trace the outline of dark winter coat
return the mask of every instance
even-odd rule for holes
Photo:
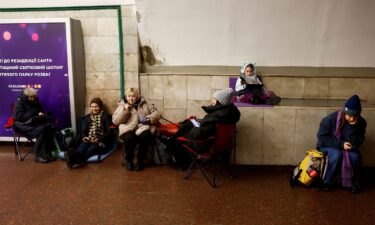
[[[110,146],[111,142],[115,141],[113,131],[110,127],[112,121],[112,117],[110,114],[103,112],[102,118],[101,119],[101,123],[103,126],[104,132],[103,136],[99,137],[97,141],[104,143],[105,146]],[[90,125],[92,121],[89,113],[81,118],[79,123],[78,126],[76,140],[77,141],[76,146],[78,146],[81,142],[82,144],[82,139],[87,136],[88,136]]]
[[[192,139],[204,139],[215,135],[216,131],[216,123],[225,123],[227,124],[232,123],[234,124],[238,122],[240,118],[240,113],[237,107],[232,103],[228,105],[224,105],[218,104],[214,106],[202,106],[202,109],[207,113],[204,117],[200,122],[200,127],[194,127],[190,130],[189,135]]]
[[[334,137],[336,126],[337,118],[339,111],[337,111],[332,113],[327,116],[321,121],[319,130],[317,136],[318,140],[317,144],[317,148],[324,147],[331,147],[339,149],[343,149],[344,142],[348,142],[352,144],[353,149],[357,149],[361,146],[365,139],[365,135],[367,124],[363,117],[359,116],[357,124],[353,125],[349,124],[343,117],[343,120],[345,120],[341,133],[341,138],[338,139]]]
[[[34,102],[29,100],[27,95],[26,97],[22,91],[15,105],[14,115],[15,123],[16,128],[23,133],[33,138],[37,137],[47,126],[52,127],[52,123],[49,122],[49,118],[46,116],[38,116],[39,112],[43,112],[42,106],[37,98]]]

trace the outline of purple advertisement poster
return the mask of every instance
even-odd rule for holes
[[[11,107],[16,101],[21,91],[28,86],[32,87],[38,91],[39,98],[45,112],[51,112],[55,122],[55,126],[57,130],[68,127],[72,127],[69,85],[69,78],[67,38],[67,22],[61,22],[5,23],[1,20],[0,27],[0,94],[1,98],[0,103],[0,122],[1,126],[0,131],[0,139],[7,140],[3,137],[12,137],[12,132],[4,128],[4,125],[12,114]]]

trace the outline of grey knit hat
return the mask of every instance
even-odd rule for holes
[[[223,105],[229,105],[232,101],[232,97],[233,99],[234,92],[232,88],[227,88],[216,92],[213,94],[213,98],[214,98]]]

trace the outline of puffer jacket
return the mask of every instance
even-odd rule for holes
[[[14,115],[15,121],[24,123],[31,119],[39,114],[39,112],[43,112],[43,109],[38,99],[34,102],[28,100],[28,96],[24,95],[23,91],[22,91],[15,106]]]
[[[129,109],[125,110],[124,106],[127,101],[123,100],[120,102],[118,107],[113,114],[112,118],[112,122],[119,127],[119,135],[120,137],[126,133],[132,131],[136,131],[139,129],[143,129],[145,128],[140,128],[146,125],[140,122],[140,118],[148,118],[150,122],[149,124],[151,132],[154,134],[158,131],[156,126],[159,122],[160,118],[160,114],[156,107],[152,104],[148,104],[148,102],[142,96],[133,107],[129,107]]]
[[[220,104],[212,106],[202,106],[202,109],[207,113],[204,117],[200,122],[200,127],[193,127],[190,131],[189,136],[193,139],[204,139],[209,137],[215,135],[216,131],[216,123],[236,123],[239,121],[241,114],[237,107],[232,103],[228,105],[222,105]]]

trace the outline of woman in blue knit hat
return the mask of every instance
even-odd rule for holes
[[[324,179],[324,190],[330,191],[338,180],[340,173],[341,177],[341,185],[349,189],[353,193],[359,193],[360,189],[359,182],[359,172],[361,156],[359,149],[365,139],[365,135],[367,123],[364,118],[360,116],[362,108],[359,97],[356,95],[352,95],[346,102],[344,108],[330,114],[321,121],[319,130],[317,136],[318,140],[317,144],[317,148],[328,156],[328,163],[326,173]]]

